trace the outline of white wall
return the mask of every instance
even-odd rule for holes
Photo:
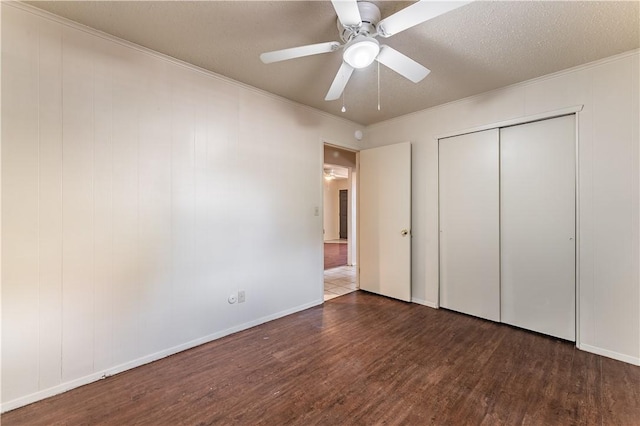
[[[336,239],[336,233],[335,218],[332,216],[335,209],[335,204],[336,202],[334,198],[335,188],[334,180],[329,180],[323,179],[323,231],[324,241]]]
[[[437,136],[470,128],[582,104],[585,109],[578,115],[579,153],[579,200],[578,209],[579,231],[579,342],[584,349],[640,365],[639,191],[639,52],[634,51],[581,67],[440,106],[368,127],[365,138],[368,146],[372,147],[408,141],[413,142],[412,259],[412,290],[415,301],[433,306],[438,303],[438,167]]]
[[[281,99],[59,21],[25,6],[2,3],[2,389],[2,411],[10,409],[229,333],[322,302],[322,217],[313,213],[322,206],[323,142],[352,141],[357,125]],[[229,293],[246,289],[246,304],[227,304]]]
[[[340,224],[339,219],[339,190],[348,190],[349,186],[348,178],[340,178],[340,179],[324,180],[324,240],[326,241],[339,239]]]
[[[350,267],[356,264],[358,246],[357,245],[358,235],[356,231],[358,223],[357,198],[357,189],[358,185],[357,174],[357,170],[349,169],[349,175],[348,184],[349,190],[348,197],[349,195],[348,208],[348,222],[347,226],[348,236],[347,235],[348,243],[348,256],[347,263]]]

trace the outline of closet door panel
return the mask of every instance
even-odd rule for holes
[[[500,322],[499,237],[499,152],[498,129],[484,131],[439,140],[440,254],[440,305],[445,308]]]
[[[502,322],[568,340],[575,341],[575,126],[574,115],[500,129],[501,195],[501,312]]]

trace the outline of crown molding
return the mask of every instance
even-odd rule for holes
[[[153,50],[128,41],[106,33],[30,5],[17,0],[0,0],[2,6],[10,6],[76,30],[78,30],[86,33],[153,57],[163,60],[170,63],[199,73],[216,80],[233,85],[256,94],[313,112],[322,116],[340,121],[353,126],[364,128],[365,126],[361,124],[291,100],[259,88],[235,80],[162,53]]]
[[[427,111],[437,111],[438,109],[445,108],[458,104],[470,102],[485,96],[503,91],[529,86],[540,82],[576,72],[603,65],[609,63],[617,61],[640,54],[640,49],[634,49],[625,52],[580,65],[524,81],[501,87],[467,97],[427,108],[383,121],[378,122],[370,125],[365,128],[366,130],[373,129],[379,126],[388,124],[405,119],[412,116],[421,114]]]

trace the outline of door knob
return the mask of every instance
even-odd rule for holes
[[[407,229],[403,229],[401,232],[401,234],[403,237],[407,235],[408,235],[409,231]]]

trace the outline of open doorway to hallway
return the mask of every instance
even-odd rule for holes
[[[329,300],[356,290],[357,284],[355,265],[356,253],[356,153],[325,144],[324,150],[323,191],[324,269],[324,301]]]

